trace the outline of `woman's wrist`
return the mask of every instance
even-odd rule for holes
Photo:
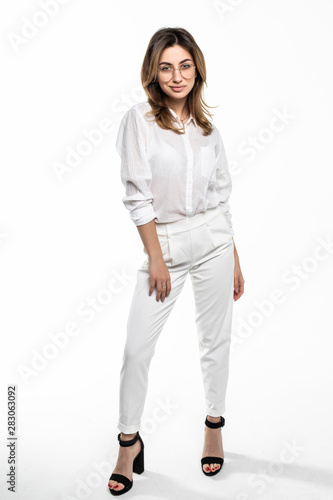
[[[156,250],[158,251],[154,251],[148,252],[149,260],[152,262],[157,262],[163,260],[164,262],[162,251],[160,250]]]
[[[239,263],[239,258],[235,244],[234,242],[234,257],[235,261],[238,261]]]

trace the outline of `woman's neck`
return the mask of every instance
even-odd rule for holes
[[[169,101],[167,104],[172,108],[179,117],[181,120],[186,118],[189,113],[188,114],[188,109],[187,102],[186,98],[183,100],[176,100],[172,102]]]

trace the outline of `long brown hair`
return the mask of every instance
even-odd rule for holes
[[[157,80],[158,68],[159,59],[164,49],[175,45],[179,45],[186,49],[192,56],[197,72],[197,76],[193,87],[187,97],[187,106],[189,111],[193,116],[197,123],[203,130],[203,135],[207,136],[211,134],[213,129],[213,125],[206,116],[212,118],[212,114],[206,108],[213,108],[205,103],[202,96],[205,83],[207,87],[206,76],[206,66],[204,57],[202,52],[191,34],[183,28],[160,28],[150,39],[143,62],[141,70],[141,82],[152,110],[147,113],[153,115],[160,128],[173,130],[179,134],[185,133],[173,125],[174,118],[168,109],[167,100],[167,96],[161,88]]]

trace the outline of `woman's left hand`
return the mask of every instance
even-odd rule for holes
[[[240,266],[238,254],[234,243],[234,258],[235,262],[234,269],[234,298],[235,302],[237,300],[243,295],[244,291],[244,284],[245,280],[244,280]]]

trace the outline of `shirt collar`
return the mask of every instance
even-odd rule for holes
[[[180,125],[182,125],[179,117],[175,111],[169,106],[168,106],[171,113],[178,121]],[[196,121],[195,119],[192,114],[191,112],[188,121],[184,124],[187,125],[193,120],[193,121],[196,127],[197,125]]]

